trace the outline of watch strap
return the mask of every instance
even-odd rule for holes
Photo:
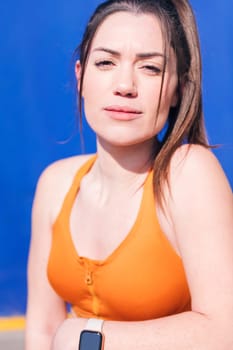
[[[86,324],[85,329],[85,330],[96,331],[101,332],[102,334],[102,329],[104,321],[105,320],[94,318],[89,318]]]

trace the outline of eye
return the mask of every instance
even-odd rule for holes
[[[112,66],[114,66],[114,63],[110,60],[103,60],[95,62],[95,66],[102,69],[107,69],[111,67]]]
[[[161,74],[162,70],[158,67],[153,65],[145,65],[141,67],[142,69],[151,74],[157,75]]]

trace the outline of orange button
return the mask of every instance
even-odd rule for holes
[[[87,285],[91,285],[93,282],[92,277],[90,272],[88,272],[85,278],[85,282]]]

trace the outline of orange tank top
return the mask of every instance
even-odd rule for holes
[[[81,179],[88,172],[96,158],[92,156],[78,171],[70,189],[65,198],[60,212],[53,226],[52,244],[48,264],[48,278],[55,291],[68,303],[72,305],[73,309],[78,316],[87,318],[92,317],[98,317],[108,320],[135,321],[153,319],[189,310],[191,302],[190,295],[182,261],[173,248],[160,228],[156,215],[152,181],[153,171],[149,173],[145,182],[140,208],[134,225],[122,243],[104,260],[99,261],[79,256],[74,246],[69,228],[70,215],[73,204],[78,192]]]

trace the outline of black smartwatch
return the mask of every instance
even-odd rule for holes
[[[104,337],[102,331],[103,322],[105,322],[101,319],[99,319],[90,318],[87,322],[85,329],[81,332],[80,336],[79,345],[79,350],[103,350],[104,348]]]

